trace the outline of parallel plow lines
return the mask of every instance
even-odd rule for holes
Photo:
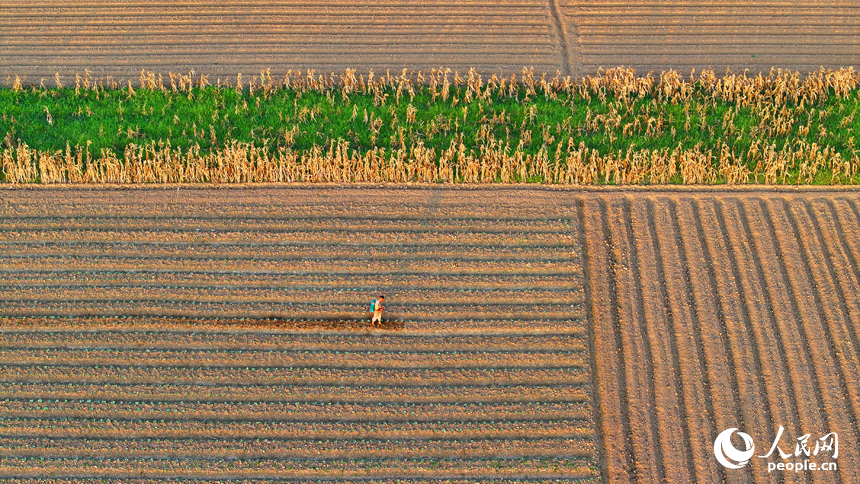
[[[241,3],[178,4],[154,2],[84,4],[64,1],[57,5],[23,4],[7,5],[0,17],[0,24],[10,41],[6,46],[2,75],[51,76],[56,72],[68,77],[89,68],[95,75],[134,79],[142,68],[157,71],[186,71],[193,66],[198,72],[212,76],[256,75],[268,68],[280,76],[290,69],[343,72],[347,68],[385,72],[386,68],[398,72],[404,67],[429,72],[432,68],[451,67],[464,72],[473,66],[483,73],[519,73],[524,66],[532,66],[543,72],[566,71],[563,52],[566,47],[548,2],[465,2],[359,2],[341,3],[296,1],[290,2],[257,1]],[[169,41],[152,37],[161,32],[174,35]],[[476,36],[480,31],[496,35],[489,38]]]
[[[568,482],[597,476],[589,353],[575,227],[579,221],[561,204],[548,212],[541,199],[518,191],[488,198],[463,193],[413,194],[391,191],[345,195],[328,190],[235,192],[236,205],[224,207],[222,192],[188,190],[176,211],[165,210],[159,193],[139,192],[123,204],[128,192],[80,192],[82,202],[47,203],[52,193],[17,192],[0,210],[0,415],[0,479],[22,479],[50,474],[58,479],[229,480],[395,480],[399,482],[513,480]],[[370,300],[383,290],[399,326],[372,328],[366,316]],[[326,327],[326,319],[349,319],[351,326]],[[217,206],[228,209],[221,215],[201,217]]]
[[[767,453],[780,425],[786,429],[780,448],[791,452],[794,439],[808,433],[817,438],[834,431],[845,441],[857,439],[860,381],[849,372],[858,368],[858,297],[860,290],[853,238],[845,234],[846,226],[855,231],[859,219],[854,195],[708,194],[653,194],[635,197],[621,195],[585,197],[583,206],[590,302],[589,315],[593,325],[596,379],[607,476],[611,482],[855,482],[860,471],[858,456],[839,453],[839,469],[825,474],[808,471],[768,474],[765,461],[754,457],[750,465],[740,470],[725,469],[713,459],[713,442],[719,432],[734,427],[753,436],[759,456]]]
[[[2,76],[22,75],[28,83],[59,73],[65,79],[88,69],[96,75],[135,80],[142,68],[166,73],[192,70],[215,77],[253,76],[268,68],[279,78],[288,70],[314,69],[320,72],[339,72],[355,67],[359,72],[409,69],[426,71],[444,66],[463,72],[474,66],[483,75],[520,73],[525,65],[541,73],[582,76],[622,64],[644,73],[675,69],[684,73],[696,69],[769,71],[772,66],[807,73],[820,67],[835,68],[858,65],[857,33],[858,4],[776,0],[772,2],[673,3],[651,0],[631,3],[546,0],[539,2],[442,2],[438,1],[330,2],[260,0],[241,3],[102,2],[92,5],[69,0],[55,4],[2,4],[0,19],[5,49]]]
[[[332,204],[328,188],[301,191],[235,191],[252,217],[234,211],[211,219],[193,217],[195,206],[224,208],[224,194],[205,190],[184,193],[176,231],[153,192],[140,191],[132,202],[122,190],[106,196],[86,191],[84,216],[59,216],[76,211],[73,203],[44,212],[53,191],[20,191],[0,209],[0,223],[18,230],[3,231],[0,282],[0,411],[0,477],[26,480],[52,471],[60,479],[224,480],[313,479],[422,482],[522,480],[557,482],[604,477],[609,482],[858,482],[860,458],[851,446],[860,436],[860,220],[860,200],[853,191],[587,191],[501,190],[484,199],[472,192],[406,193],[374,188],[352,194],[351,204]],[[737,428],[754,438],[757,456],[766,454],[779,426],[786,428],[780,449],[791,452],[797,437],[837,432],[842,446],[836,472],[769,473],[760,457],[738,471],[724,468],[713,457],[714,438],[724,429]],[[366,327],[281,327],[261,318],[255,326],[244,320],[274,314],[321,317],[333,311],[363,317],[368,297],[385,290],[403,326],[382,331]],[[370,198],[382,214],[381,230],[349,230],[374,218],[363,203]],[[280,218],[298,200],[305,215]],[[73,226],[89,226],[85,239]]]

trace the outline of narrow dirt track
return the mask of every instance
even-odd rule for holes
[[[644,192],[636,194],[610,191],[583,197],[582,205],[593,354],[606,470],[610,482],[856,482],[860,476],[860,453],[854,443],[858,441],[857,396],[860,384],[856,376],[858,349],[856,238],[845,234],[846,226],[856,233],[859,197],[856,192]],[[724,429],[737,428],[753,437],[757,457],[767,454],[781,425],[785,430],[778,447],[793,456],[785,461],[776,453],[767,458],[752,457],[750,464],[736,470],[722,467],[714,458],[714,440]],[[817,439],[831,432],[839,433],[838,470],[768,472],[768,462],[825,461],[824,456],[795,455],[797,439],[808,433],[811,452]]]
[[[582,76],[606,67],[629,66],[642,73],[675,69],[686,75],[692,69],[769,71],[771,67],[807,72],[818,69],[860,65],[860,36],[857,32],[860,5],[850,2],[795,2],[786,0],[676,3],[659,0],[640,0],[635,2],[558,0],[530,1],[512,0],[452,2],[448,0],[352,2],[286,0],[257,0],[249,2],[78,1],[64,0],[57,2],[0,2],[0,77],[20,75],[29,83],[50,82],[58,72],[66,81],[88,69],[97,77],[112,76],[117,79],[136,79],[142,69],[160,73],[197,71],[212,80],[255,75],[268,68],[278,77],[289,71],[314,69],[318,74],[341,73],[347,68],[384,74],[446,67],[463,72],[473,67],[483,74],[519,74],[524,67],[533,67],[537,73]]]

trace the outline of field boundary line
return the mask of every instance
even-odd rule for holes
[[[571,67],[573,63],[571,59],[569,43],[568,42],[568,35],[565,27],[565,23],[562,18],[563,13],[561,12],[558,4],[558,0],[548,0],[550,11],[550,16],[559,39],[559,45],[561,49],[562,59],[562,75],[568,76],[571,75]]]
[[[88,191],[93,192],[108,191],[143,191],[162,192],[182,189],[209,192],[216,192],[224,190],[277,189],[288,191],[328,191],[345,189],[352,191],[402,190],[411,191],[472,191],[485,192],[504,191],[571,192],[581,194],[604,193],[640,192],[708,194],[731,193],[800,194],[808,192],[842,194],[849,193],[860,195],[860,185],[731,185],[568,185],[564,184],[550,185],[526,184],[457,184],[443,185],[432,183],[349,183],[285,183],[169,183],[148,185],[140,184],[0,184],[0,192],[35,191]]]

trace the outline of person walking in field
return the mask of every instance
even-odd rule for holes
[[[373,313],[371,324],[375,324],[378,322],[381,326],[382,322],[382,316],[384,309],[384,296],[379,296],[379,298],[372,301],[371,305]]]

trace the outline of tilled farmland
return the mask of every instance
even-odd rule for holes
[[[518,73],[527,65],[542,73],[580,76],[623,64],[643,73],[673,69],[686,73],[693,69],[769,71],[773,67],[806,73],[823,67],[840,68],[859,64],[857,22],[860,6],[851,2],[795,1],[682,3],[639,0],[635,2],[556,0],[532,2],[517,0],[451,2],[447,0],[323,2],[257,0],[250,2],[168,2],[149,0],[139,2],[63,0],[55,3],[7,1],[0,5],[0,37],[3,47],[0,77],[22,75],[27,83],[39,84],[41,79],[52,81],[57,72],[67,81],[88,69],[97,77],[112,76],[118,79],[135,79],[142,69],[159,73],[196,71],[214,80],[254,75],[270,68],[278,77],[289,71],[314,69],[317,74],[341,73],[348,68],[398,73],[403,69],[428,72],[441,66],[464,73],[473,67],[480,73]]]
[[[856,189],[574,189],[509,187],[215,187],[168,186],[149,188],[11,188],[0,191],[2,250],[0,332],[0,476],[15,482],[76,482],[102,478],[141,482],[192,479],[196,482],[255,481],[469,482],[484,481],[565,482],[858,482],[860,387],[857,377],[860,322],[860,208]],[[809,433],[809,452],[823,435],[838,432],[838,459],[830,449],[807,458],[817,462],[832,456],[836,470],[768,471],[767,464],[783,460],[778,453],[731,470],[715,460],[714,441],[723,430],[736,428],[752,437],[756,456],[766,455],[780,427],[779,451],[805,459],[797,439]],[[382,327],[371,327],[365,311],[370,299],[385,292],[390,318]]]
[[[482,190],[390,189],[198,189],[182,187],[121,190],[12,190],[2,192],[2,330],[0,334],[0,477],[31,483],[51,475],[56,483],[101,478],[144,482],[183,479],[214,482],[259,480],[397,482],[473,482],[486,479],[554,482],[600,478],[593,414],[588,339],[576,217],[552,191],[500,190],[490,197]],[[371,327],[365,315],[371,299],[384,292],[391,317],[382,328]]]
[[[593,331],[593,352],[606,468],[610,482],[857,482],[860,477],[860,455],[857,448],[860,381],[857,377],[860,322],[860,243],[857,192],[705,192],[673,193],[652,192],[644,196],[605,195],[583,197],[582,204]],[[758,456],[767,455],[781,425],[785,430],[777,446],[793,461],[807,458],[797,439],[810,434],[810,442],[835,431],[840,441],[837,471],[768,472],[766,463],[783,460],[776,452],[768,462],[757,457],[741,469],[726,469],[714,459],[714,440],[723,430],[737,428],[751,436]]]

